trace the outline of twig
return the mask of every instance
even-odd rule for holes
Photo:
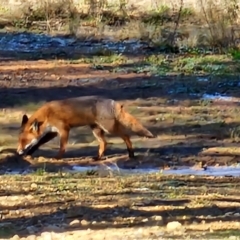
[[[176,23],[173,33],[171,37],[171,43],[170,41],[172,47],[175,39],[175,36],[178,28],[181,16],[183,5],[183,0],[181,0],[180,4],[180,8],[179,9]]]

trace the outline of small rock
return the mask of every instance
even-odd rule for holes
[[[38,161],[40,162],[44,162],[45,160],[45,158],[40,156],[39,158],[38,156]]]
[[[159,239],[163,239],[162,238],[165,234],[165,232],[161,231],[159,232],[158,232],[155,234],[157,238],[158,237]]]
[[[237,240],[240,239],[236,236],[231,236],[227,239],[230,240]]]
[[[235,224],[234,224],[236,227],[240,227],[240,223],[239,222],[235,222]]]
[[[141,229],[140,227],[135,233],[136,234],[134,234],[136,238],[142,239],[143,231],[142,227]]]
[[[148,222],[148,219],[146,218],[141,221],[143,222]]]
[[[41,234],[42,240],[52,240],[52,236],[50,232],[42,232]]]
[[[182,228],[182,224],[180,222],[176,221],[171,221],[173,222],[169,222],[166,227],[167,229],[167,231],[172,232],[173,231],[177,231],[181,229]]]
[[[30,187],[31,187],[32,190],[36,190],[38,187],[39,186],[35,183],[32,183]]]
[[[74,227],[79,226],[80,225],[80,221],[77,219],[74,220],[69,223],[69,226]]]
[[[36,236],[34,235],[30,235],[25,239],[30,240],[36,240]]]
[[[90,223],[88,221],[83,219],[82,221],[81,219],[81,225],[84,226],[88,225]]]
[[[21,238],[17,235],[15,235],[10,239],[13,240],[19,240]]]
[[[36,230],[37,231],[36,227],[32,226],[28,226],[26,229],[30,235],[35,234]]]
[[[59,227],[54,225],[50,225],[43,228],[44,233],[45,232],[60,232],[62,229]]]
[[[229,212],[225,213],[225,216],[229,216],[234,214],[234,212]]]
[[[162,226],[164,224],[162,216],[154,216],[154,220],[155,220],[157,225],[160,226]]]
[[[240,213],[234,213],[235,218],[236,217],[239,217],[240,215]]]
[[[162,221],[163,220],[162,216],[154,216],[154,219],[157,221]]]

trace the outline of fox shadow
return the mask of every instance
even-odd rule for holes
[[[119,144],[110,144],[101,160],[94,160],[94,158],[98,152],[98,145],[68,147],[62,159],[58,160],[54,158],[58,152],[58,146],[51,148],[46,148],[46,146],[42,146],[33,153],[31,157],[20,156],[16,153],[16,149],[11,148],[3,150],[0,154],[6,154],[6,157],[1,160],[0,169],[4,174],[4,170],[17,171],[23,172],[29,168],[34,171],[42,167],[47,172],[57,172],[61,170],[72,170],[73,166],[78,166],[90,168],[94,166],[106,165],[109,166],[117,166],[123,169],[135,169],[162,168],[166,166],[177,165],[182,165],[186,163],[181,162],[181,158],[184,157],[196,156],[201,152],[203,147],[201,145],[197,146],[190,146],[179,144],[161,146],[151,147],[144,146],[140,147],[134,147],[135,157],[133,158],[129,158],[126,147],[120,147]],[[188,166],[192,166],[195,164],[193,160]]]

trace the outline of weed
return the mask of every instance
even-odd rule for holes
[[[11,238],[11,236],[13,236],[16,231],[14,230],[14,226],[6,226],[6,228],[3,224],[3,227],[0,227],[0,235],[3,239],[3,237],[9,239],[7,238]]]
[[[83,58],[75,60],[69,60],[68,63],[71,64],[78,64],[82,63],[93,64],[93,68],[96,69],[101,68],[100,65],[105,64],[122,64],[127,62],[127,58],[121,54],[118,54],[114,53],[111,51],[106,50],[106,52],[101,50],[100,49],[97,53],[98,56],[96,56],[88,58]]]
[[[169,7],[165,5],[161,5],[143,18],[143,22],[146,23],[153,25],[157,25],[158,24],[163,25],[164,22],[170,21],[170,9]]]
[[[234,61],[235,60],[240,60],[240,51],[236,49],[232,49],[232,51],[230,48],[229,52],[231,55]]]
[[[46,172],[46,166],[45,163],[43,168],[38,168],[35,173],[35,174],[39,176],[43,176]]]
[[[195,14],[193,9],[187,7],[183,7],[185,8],[182,8],[181,12],[180,15],[181,13],[181,18],[186,18],[194,15]]]
[[[240,143],[240,127],[236,127],[230,130],[230,137],[233,141],[238,143],[239,141]]]

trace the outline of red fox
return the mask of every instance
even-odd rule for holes
[[[107,99],[99,96],[87,96],[85,97],[70,98],[68,99],[48,102],[41,107],[29,118],[24,114],[22,118],[21,129],[19,136],[17,151],[18,155],[31,154],[41,145],[49,141],[59,135],[60,139],[60,148],[56,158],[58,159],[62,158],[65,152],[68,140],[70,130],[75,127],[85,126],[88,125],[99,143],[99,148],[98,155],[93,159],[97,160],[101,159],[106,149],[107,143],[104,137],[104,133],[117,135],[123,139],[127,147],[129,157],[134,158],[134,153],[131,141],[125,130],[128,128],[140,136],[144,136],[152,139],[155,136],[149,131],[134,117],[124,110],[123,105],[111,99]]]

